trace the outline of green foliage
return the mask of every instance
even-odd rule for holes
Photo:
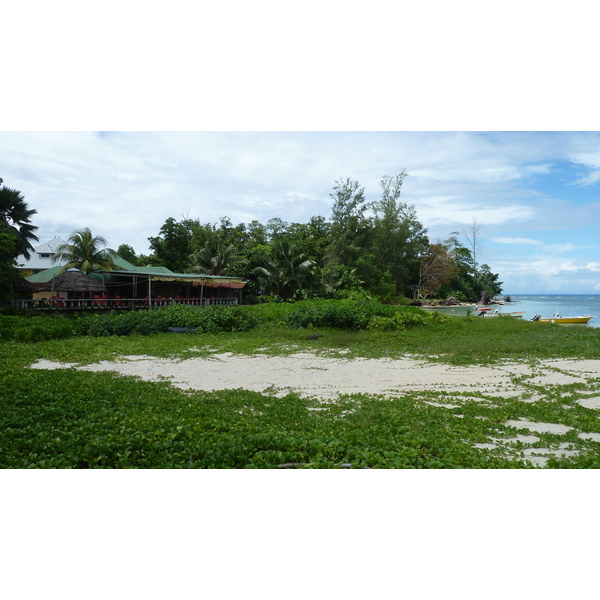
[[[185,393],[164,383],[150,383],[112,374],[61,370],[51,371],[2,372],[0,378],[3,394],[0,400],[0,468],[273,468],[283,464],[296,463],[308,468],[335,468],[348,463],[355,467],[386,468],[494,468],[515,466],[514,462],[479,451],[459,440],[455,432],[448,430],[448,416],[442,410],[399,398],[387,401],[361,396],[346,399],[337,404],[325,405],[321,411],[311,411],[311,402],[292,394],[281,399],[243,390]],[[460,436],[469,435],[461,429]]]
[[[197,333],[237,332],[246,331],[256,325],[256,320],[247,307],[219,306],[203,307],[180,305],[170,305],[159,309],[147,311],[112,312],[108,314],[87,316],[80,321],[79,330],[82,335],[89,335],[98,337],[114,335],[122,336],[131,334],[148,335],[164,332],[170,327],[182,327],[195,329]]]
[[[287,326],[295,328],[316,327],[351,329],[360,329],[389,330],[402,328],[413,325],[422,325],[439,317],[432,313],[426,313],[415,307],[396,307],[379,303],[374,301],[366,301],[358,302],[350,300],[320,300],[300,303],[284,317],[284,321]]]
[[[68,238],[68,242],[59,246],[56,253],[52,259],[55,262],[63,261],[67,263],[61,268],[61,272],[72,268],[76,268],[84,272],[88,275],[96,268],[111,270],[117,268],[113,261],[113,254],[111,250],[103,249],[107,242],[102,236],[94,236],[88,227],[81,230],[73,232]]]
[[[310,349],[330,353],[342,349],[346,357],[394,357],[411,353],[454,364],[483,364],[513,358],[600,358],[600,329],[543,326],[511,319],[485,319],[446,316],[412,307],[385,306],[374,302],[316,301],[264,304],[251,307],[211,307],[170,306],[163,309],[77,318],[0,316],[0,468],[273,468],[286,463],[305,468],[338,468],[343,465],[373,468],[511,468],[528,466],[517,458],[472,446],[489,438],[510,438],[518,431],[503,423],[521,417],[535,421],[565,424],[576,429],[566,435],[540,434],[539,448],[569,441],[582,451],[578,457],[549,459],[550,468],[599,468],[600,443],[578,438],[575,431],[600,432],[597,411],[582,407],[576,400],[590,395],[584,384],[530,386],[545,399],[530,403],[504,397],[468,402],[453,410],[427,403],[449,403],[443,392],[407,393],[385,398],[356,393],[331,403],[301,398],[294,394],[279,398],[240,389],[211,392],[180,391],[164,381],[146,382],[105,372],[88,372],[71,369],[50,371],[25,369],[38,358],[81,363],[134,354],[161,356],[205,356],[209,350],[196,336],[165,334],[116,336],[126,331],[151,333],[155,327],[194,326],[210,334],[211,352],[258,352],[276,355]],[[101,338],[76,335],[96,320]],[[320,334],[309,340],[304,329],[290,329],[291,324]]]
[[[297,290],[301,288],[308,280],[315,265],[313,261],[301,254],[293,244],[289,244],[287,239],[283,238],[275,240],[271,247],[269,256],[265,257],[264,264],[255,268],[254,273],[260,282],[268,292],[278,295],[285,301]]]
[[[3,315],[0,319],[0,340],[13,340],[23,342],[38,342],[43,340],[60,339],[64,339],[72,336],[77,333],[77,328],[76,323],[73,319],[59,318],[49,318],[41,316],[28,317],[24,316],[11,316]]]
[[[7,227],[0,223],[0,304],[7,303],[13,298],[13,285],[18,280],[19,274],[16,261],[17,234],[11,228]]]
[[[144,263],[139,263],[138,258],[132,246],[127,244],[120,244],[116,252],[117,255],[132,264],[138,266],[143,266]]]
[[[14,246],[12,250],[10,258],[15,258],[21,254],[30,259],[30,252],[34,250],[31,241],[39,240],[34,231],[39,228],[31,224],[31,217],[38,212],[34,209],[29,209],[21,192],[2,185],[3,181],[0,177],[0,226],[14,241]],[[4,244],[0,244],[5,249]]]
[[[161,228],[158,236],[154,237],[149,237],[150,247],[161,266],[164,266],[175,272],[183,273],[188,265],[188,257],[192,250],[192,241],[194,230],[194,223],[187,219],[182,222],[177,222],[174,218],[170,217],[165,222]]]

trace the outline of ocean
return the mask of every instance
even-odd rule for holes
[[[510,294],[512,302],[501,305],[493,305],[492,309],[501,312],[516,312],[524,311],[522,319],[527,321],[537,314],[543,317],[551,317],[558,312],[563,317],[572,316],[594,315],[597,317],[590,320],[587,324],[565,325],[571,327],[600,327],[600,295],[588,294],[575,295],[557,294],[531,295],[519,294]],[[451,314],[464,315],[469,310],[474,313],[474,308],[462,307],[449,307],[442,309],[436,309]],[[506,294],[500,297],[504,298]]]

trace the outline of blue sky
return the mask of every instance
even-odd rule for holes
[[[107,239],[111,248],[127,242],[139,253],[149,253],[148,236],[155,236],[168,216],[180,219],[185,215],[208,223],[227,215],[235,223],[279,217],[288,222],[306,222],[312,215],[330,216],[332,201],[329,195],[336,180],[348,176],[361,182],[369,201],[379,198],[381,177],[407,170],[403,191],[403,201],[415,206],[419,219],[428,230],[431,240],[444,239],[457,230],[462,236],[475,219],[479,225],[481,241],[480,260],[500,275],[506,293],[600,293],[600,259],[598,233],[600,222],[600,134],[592,132],[110,132],[4,132],[0,133],[0,175],[8,186],[21,190],[30,206],[38,211],[35,220],[41,242],[56,236],[66,238],[73,230],[87,226]]]

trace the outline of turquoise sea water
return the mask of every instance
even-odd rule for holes
[[[513,302],[497,308],[502,312],[525,311],[522,319],[529,319],[538,314],[544,317],[554,316],[558,311],[564,317],[573,316],[596,315],[595,319],[590,320],[586,327],[600,327],[600,295],[556,295],[548,294],[546,295],[510,295]]]
[[[510,294],[512,302],[502,305],[495,305],[491,308],[500,312],[516,312],[524,311],[522,320],[531,319],[536,313],[544,317],[550,317],[559,312],[562,317],[573,316],[593,315],[597,317],[590,320],[588,324],[564,325],[571,327],[600,327],[600,295],[560,295],[556,294],[536,295]],[[460,307],[450,307],[442,309],[436,309],[450,314],[465,315],[469,310],[474,313],[474,308]]]

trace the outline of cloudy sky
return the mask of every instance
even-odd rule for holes
[[[360,181],[369,200],[378,199],[380,178],[407,170],[402,200],[414,206],[432,241],[462,231],[476,220],[480,224],[481,259],[500,275],[506,293],[600,293],[600,257],[597,233],[600,216],[600,128],[595,79],[588,75],[595,67],[596,19],[586,17],[587,2],[575,2],[570,12],[555,4],[507,2],[503,11],[469,0],[457,6],[444,2],[398,4],[374,0],[366,7],[359,3],[306,1],[301,12],[270,0],[214,4],[172,0],[166,12],[160,3],[107,1],[100,12],[70,0],[36,4],[36,19],[31,19],[27,2],[6,6],[4,19],[12,24],[0,38],[0,51],[12,57],[3,64],[0,122],[0,175],[7,186],[21,190],[35,215],[41,242],[87,226],[115,247],[127,242],[138,253],[149,253],[148,237],[157,235],[166,218],[187,216],[211,223],[226,215],[235,223],[278,217],[288,222],[305,222],[313,215],[330,216],[332,201],[329,195],[336,180],[348,177]]]
[[[111,248],[130,243],[137,253],[149,253],[148,237],[157,235],[166,218],[187,216],[212,223],[227,215],[235,224],[278,217],[288,222],[305,222],[313,215],[331,216],[331,189],[337,179],[348,177],[360,181],[370,201],[379,198],[381,177],[407,170],[402,200],[414,206],[431,239],[445,239],[454,231],[464,234],[474,219],[480,225],[481,259],[500,275],[506,293],[600,293],[600,137],[598,133],[541,132],[135,132],[1,132],[0,137],[0,174],[6,185],[22,191],[30,207],[39,211],[35,218],[41,243],[56,236],[64,239],[75,229],[86,227],[107,239]]]

